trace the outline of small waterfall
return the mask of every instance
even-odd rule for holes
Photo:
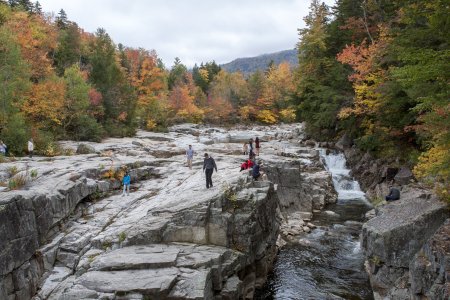
[[[321,149],[320,154],[326,168],[332,175],[334,187],[338,194],[338,201],[361,200],[367,204],[367,205],[371,206],[370,202],[366,199],[365,194],[361,189],[358,182],[350,176],[350,170],[346,166],[346,160],[344,154],[339,152],[327,154],[325,149]]]
[[[320,150],[320,154],[326,168],[332,175],[334,186],[339,195],[337,203],[328,205],[325,211],[314,214],[313,222],[317,227],[310,233],[301,237],[297,244],[287,245],[281,249],[274,267],[274,270],[264,288],[258,291],[256,299],[265,299],[269,300],[282,299],[353,299],[370,300],[374,299],[368,275],[365,270],[365,257],[361,249],[359,237],[365,214],[371,207],[359,185],[350,175],[350,170],[346,168],[346,161],[343,153],[331,153],[327,155],[325,150]]]

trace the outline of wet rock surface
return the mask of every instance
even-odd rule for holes
[[[64,157],[24,159],[0,166],[0,177],[8,178],[8,169],[14,166],[20,171],[36,174],[22,190],[0,192],[1,245],[0,250],[0,299],[167,299],[223,299],[252,298],[255,290],[263,284],[275,257],[280,224],[286,221],[290,209],[280,210],[279,199],[283,194],[269,181],[253,181],[246,172],[239,172],[239,167],[245,157],[240,154],[242,139],[259,136],[263,142],[260,157],[269,176],[298,195],[297,200],[308,204],[290,203],[286,208],[291,206],[309,213],[314,209],[322,208],[329,200],[318,192],[329,179],[317,157],[310,149],[302,149],[295,138],[301,135],[301,125],[290,125],[226,130],[187,124],[176,126],[167,134],[140,132],[133,138],[108,139],[100,143],[84,143],[94,153]],[[214,187],[206,190],[202,170],[202,152],[208,152],[215,158],[219,171],[213,174]],[[120,179],[126,166],[132,178],[131,195],[122,197]],[[301,171],[303,184],[316,186],[315,192],[309,193],[304,186],[289,185],[299,176],[297,171],[282,174],[283,165]],[[184,154],[188,144],[192,144],[196,154],[192,171],[186,167]],[[62,146],[76,151],[79,145],[75,142],[63,142]],[[295,226],[305,221],[299,217]],[[301,229],[313,228],[306,223]]]

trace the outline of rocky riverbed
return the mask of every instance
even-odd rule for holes
[[[316,146],[333,147],[331,143],[318,144],[304,138],[301,124],[266,127],[216,128],[191,124],[173,126],[168,133],[139,132],[133,138],[109,139],[99,143],[62,142],[62,146],[78,154],[68,156],[24,158],[0,164],[0,180],[4,183],[13,180],[24,185],[14,190],[3,188],[0,197],[0,299],[14,300],[73,299],[253,299],[256,290],[262,287],[270,273],[280,247],[301,247],[285,253],[314,253],[318,248],[310,246],[324,230],[324,225],[337,219],[339,205],[330,172],[325,169]],[[351,252],[362,226],[361,244],[375,299],[449,299],[449,234],[448,209],[433,194],[416,183],[407,169],[372,160],[367,154],[359,154],[354,148],[337,143],[337,147],[344,151],[356,177],[372,200],[386,192],[389,180],[395,180],[401,185],[402,197],[400,201],[379,205],[368,215],[370,219],[363,225],[345,221],[343,227],[335,226],[325,235],[338,236],[349,233],[351,237],[343,247]],[[261,157],[269,180],[253,182],[247,172],[238,172],[245,156],[241,154],[243,142],[258,135],[262,141]],[[206,190],[202,168],[204,151],[209,153],[215,158],[219,171],[213,175],[214,187]],[[120,180],[126,168],[131,173],[131,195],[122,197]],[[186,166],[184,154],[188,144],[192,144],[196,154],[192,171]],[[348,293],[336,286],[329,292],[342,295]],[[352,267],[355,277],[364,280],[364,275]],[[357,293],[369,299],[368,288]],[[296,289],[289,289],[289,293],[297,293]]]
[[[436,299],[443,300],[450,299],[450,212],[447,204],[437,198],[433,192],[417,181],[408,166],[399,165],[398,161],[391,161],[374,157],[368,153],[361,153],[345,136],[335,145],[344,152],[353,174],[360,182],[367,195],[376,204],[376,208],[367,214],[368,220],[363,226],[361,236],[362,247],[366,256],[366,266],[370,277],[375,299]],[[383,198],[388,192],[391,185],[397,186],[401,192],[400,200],[387,203]]]
[[[140,132],[133,138],[108,139],[100,143],[86,143],[82,146],[75,142],[65,142],[61,145],[79,153],[73,156],[24,158],[0,165],[0,178],[4,182],[13,178],[23,178],[26,185],[16,190],[5,190],[0,193],[0,299],[224,299],[253,298],[254,289],[263,286],[277,252],[276,242],[287,243],[293,236],[311,231],[312,225],[304,221],[328,204],[336,200],[329,173],[324,170],[317,149],[301,146],[298,142],[302,137],[302,128],[300,124],[274,127],[237,128],[230,130],[188,124],[173,127],[167,134]],[[252,181],[247,172],[239,172],[239,166],[245,157],[241,153],[243,142],[258,135],[263,142],[261,158],[271,181]],[[203,152],[209,152],[215,159],[219,170],[213,175],[214,187],[206,190],[202,170]],[[120,180],[125,168],[130,171],[132,179],[132,192],[129,196],[121,197]],[[196,153],[193,170],[186,168],[184,154],[188,144],[192,144]],[[279,239],[280,225],[283,233]]]

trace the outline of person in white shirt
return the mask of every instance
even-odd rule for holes
[[[28,142],[28,153],[30,158],[32,158],[34,149],[33,139],[31,137]]]
[[[192,163],[194,154],[194,150],[192,149],[192,145],[189,145],[189,147],[186,152],[187,162],[189,169],[192,169]]]
[[[7,146],[2,142],[4,141],[0,141],[0,154],[4,156],[6,156]]]

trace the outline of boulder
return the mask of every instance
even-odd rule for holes
[[[361,236],[361,245],[368,260],[372,286],[375,292],[384,297],[390,298],[391,292],[403,287],[398,284],[408,273],[410,263],[421,248],[448,217],[449,213],[445,204],[441,202],[435,197],[428,197],[420,191],[410,190],[403,194],[401,200],[390,203],[377,209],[377,215],[363,225]]]
[[[78,145],[76,152],[78,154],[91,154],[96,153],[96,151],[94,147],[90,145],[82,143]]]
[[[163,269],[140,270],[112,271],[111,272],[97,271],[88,272],[79,277],[75,283],[83,286],[90,290],[105,293],[123,293],[138,292],[161,299],[169,293],[179,274],[179,270],[175,268],[161,268]]]
[[[335,144],[335,147],[339,150],[343,151],[346,149],[351,147],[353,143],[352,139],[350,137],[346,132]]]
[[[395,176],[394,178],[395,182],[401,185],[405,185],[411,183],[411,182],[414,178],[414,176],[410,169],[406,167],[402,167]]]
[[[409,274],[411,285],[411,299],[450,299],[450,219],[447,220],[426,243],[415,256],[411,262],[409,268]]]

